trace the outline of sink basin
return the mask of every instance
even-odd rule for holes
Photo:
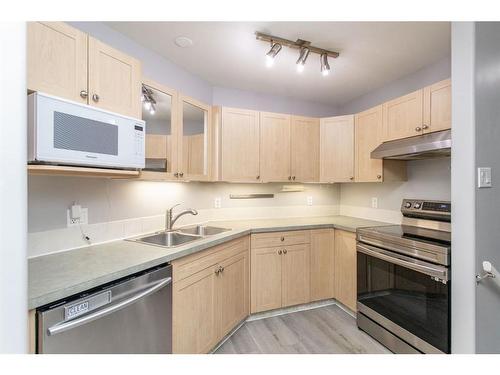
[[[200,236],[209,236],[219,234],[230,230],[230,229],[218,227],[202,225],[198,225],[196,226],[177,229],[179,230],[179,232]]]
[[[163,232],[152,235],[150,235],[136,239],[135,241],[166,247],[173,247],[181,245],[202,238],[201,236],[192,234],[182,233],[173,231],[171,232]]]

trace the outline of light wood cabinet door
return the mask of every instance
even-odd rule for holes
[[[87,34],[80,31],[62,22],[29,22],[27,26],[27,86],[29,90],[42,92],[82,103],[87,104],[87,97],[80,92],[87,92]]]
[[[213,266],[196,273],[180,281],[174,283],[173,290],[173,353],[189,353],[193,354],[202,353],[207,353],[216,344],[217,340],[216,324],[217,320],[216,297],[216,272],[217,267]]]
[[[219,321],[218,322],[218,341],[231,331],[234,327],[249,315],[249,253],[247,248],[247,250],[230,258],[225,261],[220,263],[223,271],[218,274],[217,281],[217,304]]]
[[[278,254],[278,248],[274,247],[270,248],[251,249],[251,312],[254,313],[279,308],[282,306],[282,255]]]
[[[302,244],[300,245],[293,245],[284,247],[281,254],[282,260],[282,307],[301,304],[309,302],[310,294],[310,249],[308,244]]]
[[[222,109],[221,144],[221,178],[223,181],[238,182],[260,182],[260,163],[259,158],[260,138],[259,113],[255,111],[236,109],[224,107]]]
[[[356,273],[357,275],[356,262],[357,257],[356,250],[356,234],[349,232],[339,230],[335,230],[335,265],[334,269],[335,291],[335,298],[350,309],[356,311],[357,290],[356,287]]]
[[[422,89],[387,102],[383,104],[384,126],[384,141],[392,140],[410,137],[422,134],[423,118],[423,89]]]
[[[354,180],[354,115],[325,118],[320,119],[320,181],[329,183],[334,182],[349,182]]]
[[[287,181],[291,180],[290,165],[290,115],[262,112],[260,114],[260,171],[262,182],[274,182]]]
[[[451,129],[451,79],[447,79],[424,88],[424,107],[423,132],[427,133],[444,130]]]
[[[141,103],[140,99],[141,91],[141,65],[140,61],[117,50],[105,44],[94,38],[89,37],[88,60],[89,104],[94,106],[117,113],[136,118],[141,118]]]
[[[314,118],[295,116],[291,116],[291,123],[290,147],[291,155],[291,169],[292,181],[303,182],[319,182],[319,157],[320,127],[318,118]]]
[[[334,231],[333,229],[319,229],[317,230],[311,230],[310,257],[310,300],[313,301],[328,299],[334,297]]]
[[[380,105],[355,115],[355,180],[358,182],[381,182],[383,177],[383,160],[379,159],[372,159],[370,155],[373,150],[382,143],[383,123],[383,107]]]

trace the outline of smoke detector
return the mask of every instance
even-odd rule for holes
[[[184,36],[180,36],[175,39],[175,43],[178,47],[185,48],[190,47],[193,45],[193,41],[189,38]]]

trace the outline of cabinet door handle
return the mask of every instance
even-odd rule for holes
[[[88,96],[88,92],[85,90],[81,90],[80,93],[80,97],[84,99],[86,99]]]
[[[283,242],[285,240],[284,236],[283,236],[280,238],[281,242]]]
[[[223,273],[225,269],[224,267],[220,267],[220,272]]]
[[[292,180],[295,180],[296,178],[296,176],[292,176]]]
[[[184,173],[182,172],[180,172],[179,175],[181,177],[183,177]]]
[[[175,173],[174,174],[175,177],[179,177],[179,173],[177,172]]]
[[[377,176],[377,179],[381,179],[382,177],[379,173]]]
[[[278,250],[278,255],[281,255],[282,254],[282,250]]]
[[[425,130],[429,128],[429,126],[424,124],[424,125],[421,127]]]
[[[287,254],[287,250],[285,248],[283,251],[283,254]]]
[[[221,273],[220,268],[217,268],[215,271],[216,276],[219,276],[220,271]]]
[[[92,97],[92,99],[94,102],[98,102],[100,98],[98,94],[93,94]]]
[[[260,175],[257,175],[256,178],[258,181],[260,179]]]
[[[349,178],[351,181],[354,180],[354,176],[350,176],[352,177]]]
[[[292,176],[288,176],[288,180],[291,181],[292,180]]]
[[[416,127],[415,130],[417,132],[419,132],[423,129],[420,127]]]

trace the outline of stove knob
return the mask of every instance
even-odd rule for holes
[[[418,202],[414,204],[414,209],[420,209],[421,207],[421,203],[418,203]]]
[[[407,208],[407,209],[411,208],[412,204],[411,206],[411,202],[406,202],[405,204],[405,208]]]

